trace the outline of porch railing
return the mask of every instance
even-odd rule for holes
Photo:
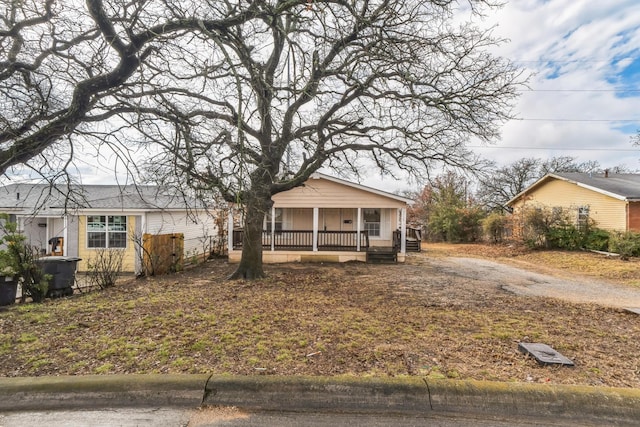
[[[262,245],[264,250],[270,250],[272,246],[272,236],[274,250],[290,250],[313,251],[313,231],[309,230],[278,230],[273,234],[269,231],[262,231]],[[357,251],[358,247],[358,233],[355,231],[329,231],[319,230],[317,246],[319,251]],[[243,236],[243,230],[233,230],[233,249],[237,250],[242,248]],[[360,251],[366,251],[369,246],[369,238],[367,230],[360,231]]]

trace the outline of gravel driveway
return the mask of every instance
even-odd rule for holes
[[[581,303],[592,303],[621,308],[640,308],[640,289],[627,286],[604,282],[582,277],[577,277],[571,280],[533,272],[519,268],[483,259],[451,257],[444,258],[432,258],[427,260],[436,270],[474,282],[480,289],[489,285],[498,287],[503,290],[520,295],[526,295],[550,297]]]

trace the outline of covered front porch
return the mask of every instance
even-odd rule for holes
[[[357,261],[366,262],[368,251],[384,249],[393,253],[397,261],[404,261],[406,249],[406,227],[391,229],[391,224],[405,218],[406,210],[387,208],[331,208],[291,209],[274,207],[265,220],[265,225],[262,235],[263,262],[268,263],[291,262],[340,262]],[[229,237],[229,262],[239,262],[243,244],[243,229],[235,227]],[[312,227],[305,229],[295,227],[310,222]],[[231,215],[229,225],[233,225]]]
[[[322,174],[314,174],[304,185],[272,196],[273,206],[265,216],[262,235],[263,263],[286,262],[328,262],[367,261],[367,254],[374,248],[385,248],[394,254],[394,260],[401,262],[405,259],[407,235],[406,220],[406,208],[410,200],[402,197]],[[228,226],[228,250],[230,262],[240,262],[243,242],[242,220],[230,212]]]

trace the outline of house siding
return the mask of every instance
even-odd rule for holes
[[[404,202],[392,199],[387,197],[320,178],[320,179],[309,179],[304,186],[299,187],[274,195],[272,198],[275,207],[308,208],[319,207],[342,208],[355,208],[359,207],[364,208],[401,208],[406,206]]]
[[[197,255],[203,255],[206,251],[211,249],[212,238],[217,235],[217,228],[214,218],[205,212],[200,212],[191,214],[171,212],[153,212],[146,215],[146,232],[150,234],[163,234],[182,233],[184,236],[184,253],[185,257]]]
[[[562,180],[553,179],[525,194],[513,204],[514,213],[521,210],[525,206],[533,207],[537,206],[560,207],[567,209],[576,209],[582,206],[589,206],[589,217],[595,221],[597,227],[610,230],[626,230],[627,226],[626,211],[626,202]]]
[[[36,218],[26,218],[22,226],[22,232],[27,238],[27,243],[32,247],[37,248],[39,253],[44,254],[48,253],[50,249],[46,232],[46,227],[40,227],[38,223],[46,223],[46,219]]]
[[[84,214],[83,216],[78,217],[78,256],[81,260],[77,267],[78,271],[87,271],[90,264],[97,250],[92,248],[87,248],[87,232],[86,228],[87,218]],[[130,233],[127,243],[126,249],[112,249],[119,251],[124,251],[122,271],[129,273],[135,273],[135,263],[136,245],[132,238]],[[127,224],[128,230],[136,230],[136,216],[127,216]]]
[[[66,241],[67,252],[65,255],[72,257],[79,257],[79,244],[77,236],[79,235],[79,226],[78,217],[74,216],[69,216],[67,226],[67,243]]]

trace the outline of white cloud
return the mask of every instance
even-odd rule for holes
[[[631,145],[630,138],[640,126],[640,85],[626,75],[629,67],[640,62],[640,4],[637,0],[596,2],[589,0],[538,0],[520,1],[512,0],[504,8],[488,16],[479,24],[488,26],[497,25],[494,31],[496,36],[508,38],[510,42],[499,49],[499,53],[533,73],[530,83],[531,92],[524,91],[514,111],[522,121],[512,121],[504,126],[502,137],[495,148],[478,150],[502,164],[524,157],[548,157],[560,155],[570,155],[582,160],[598,160],[603,167],[624,164],[633,168],[640,168],[640,149]]]

